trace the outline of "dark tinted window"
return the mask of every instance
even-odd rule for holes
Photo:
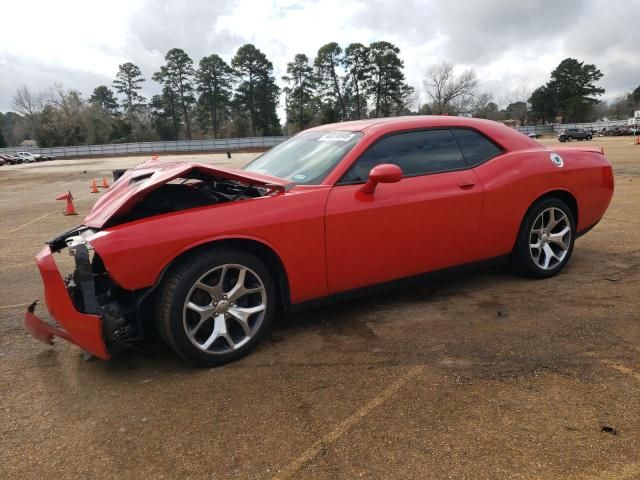
[[[377,165],[387,163],[398,165],[406,176],[454,170],[466,167],[464,160],[450,130],[430,130],[426,131],[410,132],[391,135],[380,140],[373,145],[360,157],[343,178],[342,182],[348,182],[365,181],[368,177],[369,171]]]
[[[466,161],[469,166],[475,166],[495,156],[501,152],[501,149],[492,142],[482,135],[472,130],[466,129],[453,129],[452,131]]]

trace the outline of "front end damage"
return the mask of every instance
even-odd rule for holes
[[[130,345],[141,338],[142,330],[139,317],[140,306],[149,291],[128,291],[121,288],[111,280],[99,256],[93,249],[88,239],[96,231],[81,225],[47,242],[37,256],[36,262],[43,281],[46,305],[51,316],[59,325],[54,326],[39,318],[35,313],[36,302],[29,306],[24,318],[26,328],[35,338],[51,345],[55,336],[71,342],[98,358],[109,359],[114,352]],[[67,250],[74,260],[75,269],[63,277],[54,259],[54,253]]]
[[[52,326],[35,315],[36,302],[29,307],[24,318],[26,328],[35,338],[50,344],[55,336],[68,340],[97,357],[107,359],[117,351],[130,346],[143,338],[144,323],[150,316],[156,283],[146,285],[137,290],[127,290],[114,281],[99,254],[91,244],[92,240],[98,245],[98,236],[108,235],[111,228],[126,228],[126,224],[139,223],[146,219],[192,209],[207,208],[281,194],[292,185],[289,181],[234,169],[194,163],[158,163],[150,162],[126,171],[96,203],[81,225],[66,232],[47,242],[36,258],[44,286],[46,304],[50,314],[58,325]],[[66,249],[74,259],[72,273],[62,275],[53,255]],[[137,265],[129,265],[130,270],[135,271]],[[110,252],[103,250],[103,256],[108,257]]]

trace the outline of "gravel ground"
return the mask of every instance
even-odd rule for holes
[[[597,138],[589,143],[603,146],[616,171],[616,192],[606,218],[591,232],[577,241],[572,260],[561,275],[545,281],[530,281],[500,268],[312,310],[279,321],[268,340],[247,358],[226,367],[207,370],[190,368],[154,339],[143,346],[146,353],[130,352],[108,362],[83,360],[78,348],[60,341],[50,348],[24,334],[21,319],[26,305],[43,294],[33,257],[44,240],[78,222],[98,196],[89,193],[89,180],[139,162],[140,158],[59,161],[0,168],[0,478],[315,478],[413,478],[492,479],[501,478],[582,479],[640,478],[640,184],[640,147],[623,138]],[[81,217],[63,217],[56,196],[71,189]],[[221,155],[192,155],[205,162],[242,165],[255,154],[237,154],[230,160]]]

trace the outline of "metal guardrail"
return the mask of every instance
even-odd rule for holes
[[[627,126],[627,120],[617,120],[613,121],[606,121],[586,123],[553,124],[539,125],[529,125],[516,127],[516,129],[522,133],[528,134],[531,133],[543,134],[547,133],[548,134],[557,133],[562,130],[575,128],[589,130],[600,131],[604,128],[609,129],[621,126]]]
[[[82,145],[46,148],[28,147],[13,147],[0,149],[0,153],[12,154],[23,151],[55,156],[57,158],[78,158],[96,156],[107,156],[134,155],[148,153],[172,153],[214,151],[229,151],[253,148],[271,148],[289,138],[284,136],[272,136],[270,137],[257,137],[197,140],[166,141],[91,145]]]

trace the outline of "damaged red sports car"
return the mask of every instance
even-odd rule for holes
[[[547,148],[512,129],[495,122],[467,118],[430,116],[366,120],[321,126],[303,132],[260,156],[240,170],[195,163],[149,162],[127,171],[96,204],[80,226],[51,239],[37,256],[49,312],[59,325],[48,324],[36,317],[33,304],[24,316],[27,328],[35,337],[50,343],[55,334],[104,359],[142,339],[146,320],[152,318],[166,343],[181,356],[199,365],[218,365],[242,357],[264,336],[275,316],[329,298],[340,298],[406,281],[511,259],[526,274],[537,279],[553,276],[562,270],[571,256],[575,239],[599,223],[614,193],[612,169],[599,147]],[[52,255],[67,248],[75,258],[75,271],[63,278]]]

